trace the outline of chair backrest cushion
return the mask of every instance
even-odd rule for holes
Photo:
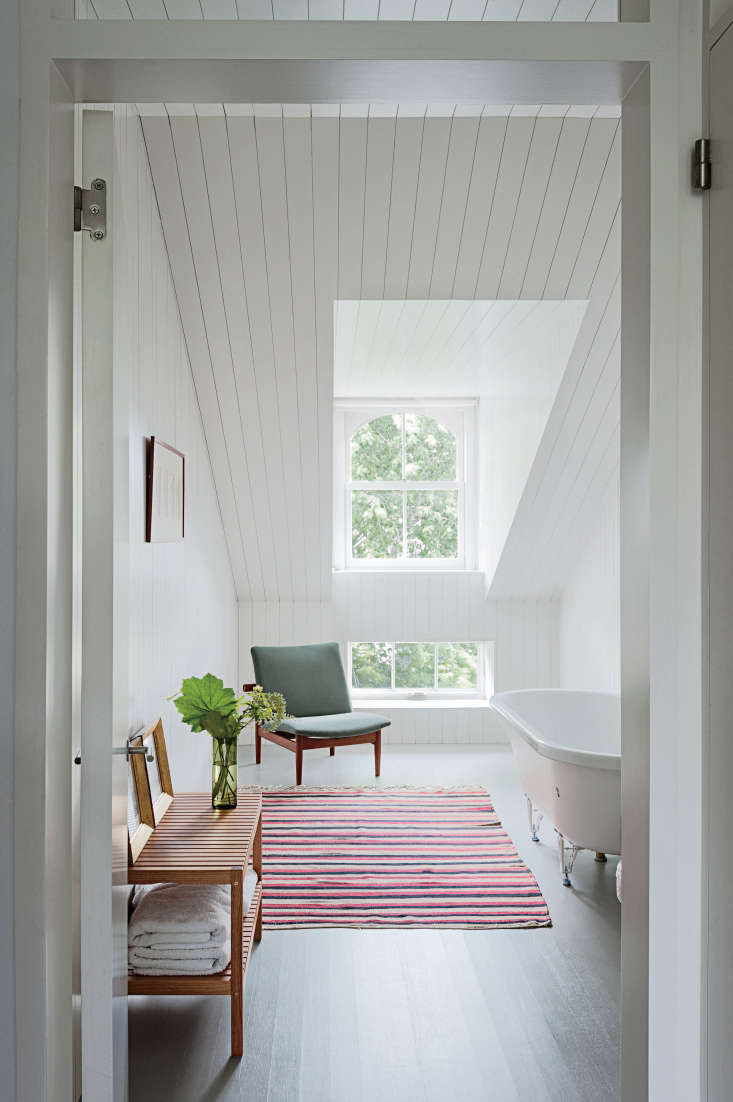
[[[265,691],[278,691],[285,697],[288,714],[296,716],[330,715],[352,711],[349,691],[338,643],[329,643],[295,646],[255,646],[251,648],[256,683],[262,686]]]

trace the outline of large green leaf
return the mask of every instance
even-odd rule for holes
[[[213,717],[212,713],[226,719],[236,716],[238,701],[232,688],[225,688],[222,680],[208,672],[203,678],[189,677],[183,681],[181,691],[174,702],[184,721],[195,732],[211,729]]]

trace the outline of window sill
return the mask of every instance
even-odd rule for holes
[[[407,709],[430,710],[461,709],[487,709],[491,706],[488,698],[452,698],[443,700],[435,698],[423,700],[413,700],[405,698],[361,698],[352,697],[352,706],[355,711],[359,711]]]
[[[454,567],[433,566],[423,568],[414,568],[410,566],[402,567],[387,567],[373,566],[361,568],[332,568],[332,574],[339,576],[347,575],[354,576],[360,576],[372,574],[387,575],[408,575],[417,576],[429,574],[437,574],[444,575],[448,574],[461,575],[483,575],[484,572],[478,569]]]

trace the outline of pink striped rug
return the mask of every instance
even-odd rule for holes
[[[481,929],[551,926],[549,911],[534,876],[521,859],[498,818],[484,788],[437,789],[299,788],[263,791],[263,922],[268,928],[337,927],[428,927]]]

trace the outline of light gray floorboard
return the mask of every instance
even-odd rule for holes
[[[601,866],[584,852],[576,862],[572,891],[562,887],[552,827],[543,822],[539,846],[529,840],[525,805],[512,755],[505,748],[484,746],[387,746],[383,749],[381,784],[483,784],[491,793],[502,822],[537,877],[550,909],[554,928],[516,931],[352,930],[266,931],[252,958],[245,993],[245,1054],[240,1062],[229,1059],[229,1008],[225,999],[130,998],[130,1102],[290,1102],[433,1102],[449,1100],[511,1102],[610,1102],[618,1097],[619,909],[614,890],[615,859]],[[304,762],[305,784],[373,784],[371,748],[353,747],[330,758],[327,751],[310,751]],[[240,783],[292,784],[294,756],[265,743],[261,767],[254,766],[251,748],[240,750]]]

